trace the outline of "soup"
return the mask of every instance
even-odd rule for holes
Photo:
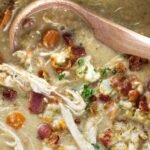
[[[149,17],[150,15],[150,8],[149,10],[150,5],[150,1],[148,0],[141,0],[143,1],[135,0],[128,0],[124,1],[120,0],[95,0],[93,3],[93,0],[74,0],[74,1],[95,12],[96,14],[101,15],[113,21],[126,27],[139,33],[145,35],[149,37],[150,35],[150,27],[149,29],[150,21]]]
[[[17,31],[16,40],[16,51],[12,53],[9,47],[8,33],[7,26],[10,20],[2,26],[3,20],[1,23],[1,30],[0,35],[2,40],[0,42],[1,47],[0,68],[0,110],[1,114],[0,121],[0,149],[7,150],[99,150],[103,149],[120,150],[120,146],[124,150],[145,150],[150,149],[150,134],[149,130],[150,124],[150,85],[149,78],[150,72],[148,68],[150,67],[148,60],[134,56],[130,56],[118,53],[96,40],[89,26],[77,15],[66,9],[57,7],[50,10],[44,11],[31,16],[30,18],[25,18]],[[28,1],[19,1],[8,8],[10,10],[27,5]],[[4,18],[6,13],[2,13],[2,21]]]

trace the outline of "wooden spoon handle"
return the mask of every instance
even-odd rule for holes
[[[147,37],[137,33],[119,25],[108,20],[90,13],[89,11],[89,16],[88,18],[91,25],[95,34],[96,38],[101,41],[105,44],[111,48],[115,50],[123,53],[130,54],[138,56],[145,58],[150,59],[150,38]]]
[[[139,56],[150,59],[150,38],[144,36],[125,28],[110,21],[96,15],[74,3],[69,1],[63,0],[41,0],[33,2],[29,5],[18,15],[14,21],[10,30],[10,47],[13,51],[15,48],[15,35],[17,30],[23,19],[41,11],[51,8],[54,6],[59,6],[67,8],[78,14],[82,17],[90,24],[97,39],[101,41],[111,48],[115,50],[119,51],[123,53],[131,54]]]

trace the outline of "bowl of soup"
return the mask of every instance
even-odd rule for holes
[[[54,7],[25,18],[17,31],[16,38],[16,51],[12,52],[9,47],[9,37],[8,39],[9,30],[14,19],[20,11],[32,1],[28,0],[24,1],[11,1],[1,2],[0,41],[0,133],[0,149],[5,150],[109,150],[146,150],[150,149],[150,133],[149,129],[150,125],[150,67],[149,60],[135,56],[118,53],[96,39],[87,23],[78,15],[65,8]],[[95,0],[94,2],[91,0],[76,1],[80,5],[95,11],[98,15],[102,15],[116,22],[140,33],[149,36],[149,31],[148,27],[149,19],[149,1],[137,2],[134,0],[134,10],[131,9],[132,3],[122,2],[118,0],[111,1]],[[139,9],[140,16],[136,14],[134,19],[132,12],[136,12],[139,5],[143,8]]]

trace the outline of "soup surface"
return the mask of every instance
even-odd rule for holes
[[[66,9],[62,8],[56,8],[38,13],[29,18],[24,19],[17,30],[16,41],[16,51],[12,53],[9,47],[8,32],[12,18],[20,9],[29,4],[28,0],[12,2],[13,1],[4,2],[0,0],[1,17],[0,28],[0,43],[1,47],[0,52],[0,137],[0,149],[5,150],[101,150],[105,149],[118,150],[135,150],[146,150],[150,149],[150,83],[149,79],[150,73],[150,65],[148,60],[134,56],[119,54],[96,40],[88,25],[78,16]],[[75,1],[94,10],[99,14],[98,9],[102,6],[95,6],[100,2],[103,6],[110,5],[109,1],[96,0],[94,4],[90,0],[86,1]],[[110,3],[118,6],[120,1],[115,0]],[[144,35],[146,28],[140,27]],[[124,8],[118,8],[117,12]],[[105,13],[111,13],[111,10]],[[142,25],[146,25],[145,21]]]

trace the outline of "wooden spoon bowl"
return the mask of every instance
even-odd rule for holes
[[[40,0],[33,2],[21,11],[15,19],[11,27],[9,35],[10,43],[10,48],[13,52],[16,49],[15,40],[16,33],[19,27],[19,26],[25,18],[32,16],[32,15],[41,11],[46,10],[53,7],[54,6],[59,6],[67,8],[76,13],[88,22],[91,27],[96,38],[111,48],[117,51],[128,54],[136,55],[141,57],[150,59],[150,38],[146,37],[128,29],[112,22],[102,17],[98,16],[74,3],[66,0]]]

